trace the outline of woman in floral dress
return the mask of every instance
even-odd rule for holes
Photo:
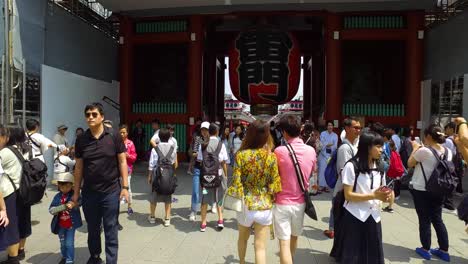
[[[257,120],[250,125],[245,138],[235,158],[236,161],[234,166],[233,181],[232,185],[227,190],[228,194],[244,199],[244,204],[243,211],[237,214],[239,234],[238,243],[238,251],[241,264],[245,263],[245,257],[247,248],[247,244],[251,231],[250,229],[253,224],[255,231],[255,263],[259,264],[266,263],[266,242],[269,232],[269,227],[272,223],[272,210],[275,194],[281,191],[281,181],[279,176],[276,157],[267,146],[270,137],[269,126],[265,121]]]

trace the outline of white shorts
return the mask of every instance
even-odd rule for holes
[[[276,237],[281,240],[290,240],[291,236],[300,236],[303,230],[305,203],[304,204],[294,205],[275,205],[273,209],[274,221],[274,228]]]
[[[237,215],[238,224],[245,227],[249,227],[256,223],[260,225],[267,226],[272,224],[272,219],[273,215],[271,210],[253,211],[247,210],[249,209],[244,209],[244,212],[238,212]]]

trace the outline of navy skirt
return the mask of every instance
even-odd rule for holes
[[[19,236],[18,222],[17,205],[17,196],[16,192],[15,192],[4,198],[6,206],[7,212],[7,216],[9,220],[9,225],[5,227],[3,226],[0,227],[0,251],[4,251],[8,246],[18,243],[20,239]]]
[[[344,208],[344,214],[340,223],[339,227],[335,226],[335,238],[332,251],[330,255],[339,263],[354,264],[384,264],[384,258],[382,240],[381,222],[377,223],[371,215],[364,223],[355,217]]]

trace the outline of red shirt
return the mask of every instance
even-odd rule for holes
[[[72,226],[71,216],[69,211],[67,209],[66,211],[60,212],[59,215],[59,226],[66,229],[71,228]],[[61,199],[61,204],[66,204],[67,194],[62,194]]]

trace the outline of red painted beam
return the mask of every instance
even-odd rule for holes
[[[337,31],[339,32],[341,28],[341,18],[339,14],[329,13],[326,20],[325,41],[326,45],[326,93],[325,118],[329,120],[342,120],[341,116],[342,94],[343,87],[342,86],[343,77],[342,70],[342,45],[340,39],[334,39],[334,32]]]
[[[123,40],[119,47],[120,73],[120,106],[121,112],[120,116],[121,120],[120,123],[127,123],[129,114],[131,113],[132,97],[131,93],[133,85],[133,48],[131,40],[133,32],[133,22],[127,17],[120,17],[120,24],[121,36]]]

